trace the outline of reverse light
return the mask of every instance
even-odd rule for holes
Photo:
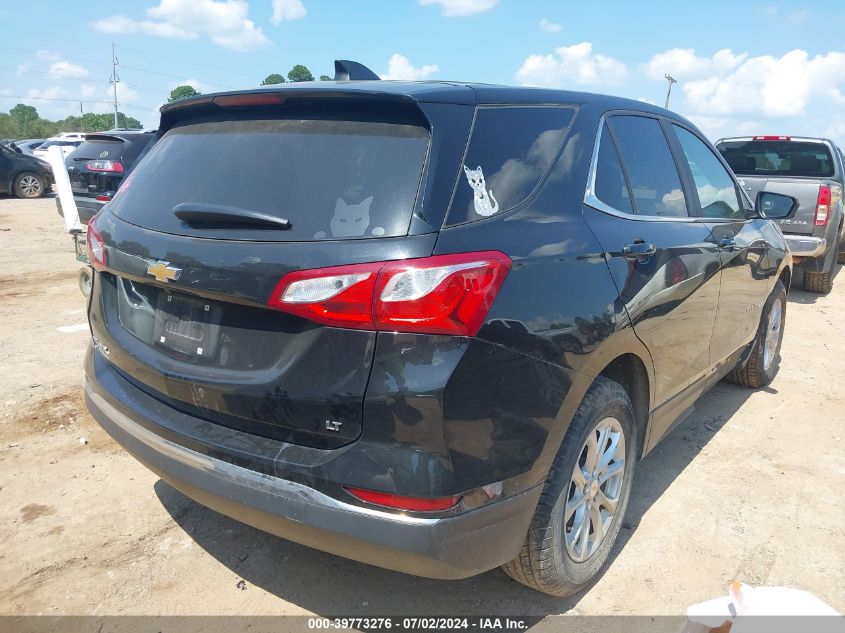
[[[89,221],[86,236],[87,253],[89,261],[95,269],[101,269],[105,268],[107,261],[105,246],[102,236],[96,228],[94,223],[96,216]]]
[[[360,500],[377,505],[400,510],[427,512],[448,510],[456,506],[460,501],[462,497],[458,495],[447,497],[431,498],[411,497],[350,487],[344,487],[348,492]]]
[[[814,220],[814,224],[817,226],[823,226],[827,224],[829,213],[830,205],[832,197],[831,188],[826,185],[820,185],[817,199],[817,203]]]
[[[443,255],[422,258],[298,271],[288,274],[279,282],[268,303],[269,307],[294,314],[330,326],[372,330],[474,336],[480,328],[511,266],[511,259],[497,251]]]
[[[103,160],[94,160],[86,163],[86,168],[91,171],[114,173],[124,173],[124,167],[121,162],[117,161]]]

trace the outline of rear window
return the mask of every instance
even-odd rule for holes
[[[830,150],[826,144],[815,142],[750,140],[752,141],[731,141],[720,143],[718,148],[733,171],[738,175],[828,177],[834,176],[834,165]]]
[[[525,201],[532,193],[556,156],[575,111],[573,107],[519,106],[515,107],[484,107],[478,109],[470,141],[447,223],[451,225],[478,220],[510,210]]]
[[[67,156],[67,161],[100,159],[105,160],[119,160],[123,150],[128,142],[115,138],[112,139],[105,138],[101,139],[90,139],[85,141]]]
[[[115,214],[130,222],[171,233],[226,238],[303,241],[399,236],[408,233],[429,141],[428,130],[415,125],[355,120],[252,119],[190,122],[168,130],[139,163],[109,207]],[[172,211],[180,203],[212,204],[249,210],[289,220],[291,227],[287,230],[232,229],[216,231],[212,228],[195,229],[181,222]]]

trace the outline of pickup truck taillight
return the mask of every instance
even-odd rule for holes
[[[817,226],[825,226],[828,220],[829,210],[832,196],[830,187],[826,185],[821,185],[819,189],[815,214],[814,224]]]

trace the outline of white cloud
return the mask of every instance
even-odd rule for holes
[[[16,68],[16,75],[20,76],[25,74],[29,69],[29,64],[19,64]]]
[[[215,92],[215,86],[206,83],[196,79],[190,78],[173,82],[169,85],[168,90],[172,90],[178,86],[185,85],[189,85],[199,92],[204,93]]]
[[[644,68],[647,78],[654,80],[664,80],[664,75],[668,73],[679,81],[686,81],[711,75],[722,75],[734,69],[746,60],[747,54],[734,54],[731,49],[721,49],[710,58],[696,56],[694,49],[684,49],[674,48],[654,55]]]
[[[810,18],[810,12],[807,8],[791,13],[786,16],[786,21],[791,24],[795,25],[799,25],[804,23]]]
[[[36,56],[39,60],[46,61],[60,61],[63,57],[58,53],[41,49],[36,52]]]
[[[83,66],[64,61],[59,61],[52,64],[49,70],[50,74],[56,76],[79,78],[87,77],[90,73]]]
[[[440,5],[442,15],[448,17],[459,17],[472,15],[485,12],[492,9],[498,5],[499,0],[418,0],[420,5],[424,6],[433,5]]]
[[[247,17],[248,5],[245,0],[160,0],[159,4],[147,10],[148,20],[134,20],[123,15],[115,15],[93,22],[92,27],[97,30],[109,33],[139,33],[168,38],[191,39],[204,35],[216,44],[233,50],[242,51],[250,50],[269,43],[267,38],[259,27]]]
[[[551,21],[546,18],[542,18],[539,22],[538,25],[540,29],[546,32],[552,33],[556,33],[562,31],[562,25]]]
[[[570,46],[557,48],[553,54],[543,55],[531,55],[523,63],[516,75],[517,80],[524,85],[548,87],[561,87],[573,82],[584,85],[605,85],[618,84],[626,78],[627,70],[625,64],[611,57],[593,53],[591,42],[584,42]]]
[[[271,19],[272,23],[277,25],[284,21],[289,21],[304,18],[307,12],[301,0],[272,0],[273,11]]]
[[[381,75],[381,78],[387,80],[412,80],[417,81],[422,80],[439,71],[439,67],[433,64],[417,67],[413,66],[408,58],[398,53],[394,53],[389,60],[387,73]]]
[[[26,95],[31,98],[52,99],[73,97],[73,95],[63,88],[59,86],[53,86],[43,89],[29,89]]]
[[[124,104],[131,103],[137,101],[139,97],[138,92],[134,90],[122,82],[118,82],[117,87],[117,98],[119,107]],[[114,88],[110,85],[104,87],[101,93],[105,95],[105,100],[111,101],[114,97]]]
[[[835,51],[812,57],[805,51],[796,48],[780,57],[768,56],[749,57],[745,55],[734,55],[729,51],[720,51],[710,59],[696,57],[691,50],[687,61],[694,60],[683,70],[689,79],[682,82],[680,87],[685,97],[685,108],[688,112],[713,117],[726,117],[751,114],[766,117],[785,117],[803,114],[811,99],[818,98],[834,100],[840,95],[837,86],[845,80],[845,53]],[[648,75],[657,80],[657,71]],[[665,68],[674,75],[677,71]]]

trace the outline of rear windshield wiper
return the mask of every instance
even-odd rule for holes
[[[288,219],[275,216],[252,210],[215,204],[194,202],[183,202],[173,208],[174,215],[188,224],[204,228],[225,228],[240,227],[246,225],[250,228],[290,229],[292,225]]]

